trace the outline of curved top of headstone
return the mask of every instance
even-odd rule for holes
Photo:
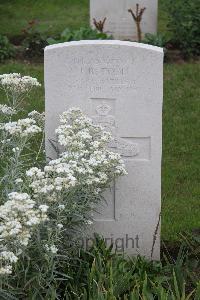
[[[154,51],[163,54],[163,48],[146,44],[134,42],[117,40],[82,40],[78,41],[74,41],[62,43],[55,44],[45,47],[45,51],[47,51],[55,49],[69,47],[74,46],[93,45],[99,45],[101,46],[106,45],[125,46],[132,47],[140,49],[144,49]]]

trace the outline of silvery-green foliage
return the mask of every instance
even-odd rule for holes
[[[102,130],[100,126],[94,125],[92,121],[88,118],[78,109],[72,108],[60,116],[60,125],[56,131],[59,145],[63,147],[63,151],[58,158],[52,160],[42,169],[34,167],[25,172],[34,198],[39,203],[48,203],[51,216],[49,222],[50,240],[54,240],[57,236],[59,239],[53,242],[62,254],[66,253],[68,248],[70,248],[87,225],[91,224],[91,211],[97,202],[102,201],[102,192],[109,187],[115,178],[126,173],[123,162],[118,153],[113,153],[107,149],[107,145],[111,138],[110,134]],[[52,246],[47,242],[48,248]]]
[[[37,134],[42,132],[42,128],[38,122],[34,117],[35,113],[27,118],[17,120],[17,114],[22,109],[21,104],[27,93],[33,88],[40,85],[37,79],[27,76],[22,77],[20,74],[8,74],[0,75],[0,86],[4,91],[6,96],[5,103],[0,105],[0,157],[1,161],[0,170],[0,229],[0,275],[8,275],[12,273],[13,264],[17,262],[24,249],[28,244],[31,237],[31,233],[36,226],[48,218],[42,207],[37,207],[36,202],[32,199],[30,195],[24,192],[23,182],[24,172],[30,160],[28,157],[31,153],[26,151],[31,147],[31,139]]]
[[[39,157],[43,150],[43,141],[44,137],[43,128],[44,115],[34,111],[30,113],[23,119],[17,119],[17,114],[22,108],[23,101],[32,88],[39,86],[37,80],[28,76],[23,76],[15,74],[5,74],[0,76],[0,83],[5,92],[7,99],[7,103],[0,106],[1,116],[0,126],[1,142],[0,154],[2,163],[0,173],[1,207],[0,222],[0,273],[4,276],[2,282],[5,291],[9,289],[10,295],[21,294],[20,299],[50,299],[53,295],[58,298],[60,282],[67,280],[68,276],[65,272],[73,256],[73,252],[77,253],[77,241],[86,227],[92,225],[92,211],[97,203],[102,200],[102,192],[111,185],[116,178],[126,173],[123,162],[119,154],[109,151],[107,145],[111,138],[110,134],[104,131],[101,127],[96,125],[77,108],[72,108],[60,116],[60,125],[56,131],[58,145],[64,151],[55,159],[51,160],[47,163],[39,165]],[[37,152],[32,150],[32,139],[36,140],[37,136],[41,136],[41,142]]]

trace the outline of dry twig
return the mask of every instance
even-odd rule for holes
[[[97,21],[94,17],[93,19],[93,23],[95,26],[95,27],[98,31],[103,33],[104,31],[104,27],[106,19],[106,16],[103,20],[102,22],[101,20]]]
[[[136,7],[136,13],[134,13],[132,9],[128,9],[128,12],[130,12],[136,24],[137,30],[137,34],[138,42],[141,42],[142,38],[141,23],[143,14],[146,8],[145,7],[141,8],[139,8],[139,4],[137,2]]]

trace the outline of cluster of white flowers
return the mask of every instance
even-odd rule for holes
[[[17,121],[5,123],[2,129],[3,129],[8,133],[11,135],[22,137],[29,137],[42,131],[42,130],[38,125],[37,127],[36,122],[34,119],[30,118],[26,118],[24,119],[20,119]]]
[[[4,104],[0,104],[0,114],[10,116],[16,114],[16,111],[12,108],[6,105],[7,104],[2,105]]]
[[[28,118],[29,116],[30,118],[35,120],[37,125],[42,128],[44,127],[45,117],[45,113],[43,112],[44,113],[40,113],[34,110],[35,111],[33,111],[28,114]]]
[[[58,141],[60,145],[64,146],[68,151],[77,152],[88,149],[89,150],[104,149],[105,147],[111,139],[111,134],[107,132],[102,130],[101,126],[95,125],[93,124],[92,120],[87,117],[82,113],[80,109],[76,108],[72,108],[60,115],[60,122],[61,124],[56,131],[58,137]],[[89,145],[89,149],[88,148]]]
[[[25,184],[23,179],[24,175],[21,170],[22,163],[20,160],[23,147],[27,146],[29,141],[29,137],[41,132],[44,125],[44,115],[34,111],[27,118],[12,122],[12,116],[20,110],[20,105],[26,94],[32,89],[40,85],[36,78],[28,76],[22,76],[17,73],[0,75],[0,86],[4,91],[6,95],[7,104],[0,104],[0,134],[1,138],[0,145],[1,168],[0,172],[1,174],[0,179],[1,185],[0,189],[2,194],[1,201],[4,204],[0,206],[0,275],[4,276],[12,273],[13,264],[17,262],[20,254],[24,251],[30,240],[34,229],[43,222],[47,220],[48,207],[44,202],[40,203],[36,203],[27,193],[20,193],[19,191],[23,190]],[[7,150],[11,150],[15,154],[9,159]],[[18,192],[8,192],[13,190],[13,187],[17,187]]]
[[[98,185],[105,184],[112,181],[113,178],[117,176],[126,174],[124,163],[120,155],[107,149],[108,144],[112,138],[111,134],[103,130],[101,126],[93,124],[92,120],[87,117],[77,108],[72,108],[65,112],[61,115],[60,120],[61,124],[56,131],[58,137],[58,141],[60,145],[64,146],[65,151],[58,160],[52,161],[50,165],[57,165],[57,169],[60,170],[59,166],[67,162],[67,167],[73,170],[73,175],[77,178],[83,177],[83,181],[89,185],[97,184]]]
[[[0,275],[8,275],[12,273],[12,264],[17,262],[18,260],[18,258],[13,252],[9,251],[1,251],[0,254]]]
[[[107,145],[111,138],[110,134],[103,131],[101,127],[93,124],[91,119],[87,118],[79,109],[71,109],[68,111],[63,113],[60,118],[61,120],[61,124],[56,131],[60,145],[64,146],[65,150],[58,159],[52,160],[45,167],[43,171],[37,168],[32,168],[25,173],[29,178],[30,182],[30,186],[33,190],[36,197],[42,194],[48,194],[51,201],[58,199],[57,194],[63,191],[69,190],[75,186],[88,186],[98,193],[104,188],[115,178],[126,173],[123,162],[119,154],[112,152],[107,149]]]
[[[53,170],[50,175],[50,171],[54,167],[50,165],[55,161],[51,161],[49,166],[46,166],[43,171],[35,167],[34,167],[30,169],[26,172],[27,177],[29,177],[30,181],[30,186],[33,190],[35,194],[51,194],[51,200],[56,199],[55,197],[55,193],[60,191],[64,189],[65,190],[69,188],[74,186],[76,183],[76,179],[72,174],[70,170],[65,172],[64,172],[63,168],[62,176],[56,176],[57,173],[56,166]],[[64,168],[61,165],[57,167]],[[52,174],[54,170],[55,174]]]
[[[19,172],[14,179],[17,188],[21,191],[25,185],[32,195],[25,193],[13,192],[8,194],[8,201],[0,206],[0,275],[11,274],[12,272],[13,264],[17,262],[19,256],[29,243],[34,229],[39,224],[51,218],[47,226],[52,226],[51,229],[56,231],[55,239],[51,236],[51,242],[47,242],[46,236],[42,242],[47,255],[55,255],[60,251],[59,240],[56,240],[58,235],[62,235],[66,231],[67,217],[71,209],[77,213],[77,202],[82,199],[79,195],[84,193],[83,198],[88,196],[89,202],[99,198],[99,194],[112,183],[114,179],[121,175],[126,174],[124,163],[119,154],[113,152],[108,149],[108,145],[111,139],[111,135],[98,125],[93,124],[92,120],[85,116],[80,109],[72,108],[61,115],[60,120],[61,124],[56,131],[59,145],[63,151],[58,158],[48,162],[44,169],[33,167],[26,171],[26,176]],[[17,143],[11,144],[13,153],[19,153],[21,150],[18,138],[22,138],[24,142],[28,141],[28,138],[41,131],[44,123],[44,115],[34,111],[28,115],[28,118],[1,124],[3,131],[5,141],[11,140]],[[8,92],[15,93],[19,93],[27,92],[31,87],[40,85],[36,79],[26,76],[23,77],[19,74],[5,74],[0,77],[0,83]],[[92,225],[92,221],[89,215],[82,219],[85,225]],[[6,111],[5,106],[2,110]],[[9,111],[7,107],[7,115]],[[71,197],[72,194],[76,196]]]
[[[0,84],[9,94],[9,92],[13,94],[24,94],[25,92],[29,92],[33,87],[37,87],[41,85],[40,84],[36,78],[33,78],[29,76],[21,76],[21,74],[19,73],[9,73],[11,74],[6,74],[0,75]]]
[[[16,184],[19,184],[23,183],[23,179],[21,178],[17,178],[15,181]]]
[[[12,266],[10,265],[4,265],[6,266],[1,266],[0,269],[0,275],[8,275],[12,273]]]
[[[61,204],[59,204],[58,207],[59,210],[64,210],[65,209],[65,205]]]
[[[0,221],[1,219],[0,228],[0,244],[2,251],[0,249],[0,274],[9,274],[12,270],[12,264],[18,260],[16,253],[21,254],[23,247],[27,246],[29,241],[31,237],[31,233],[34,227],[35,226],[47,220],[47,215],[48,205],[40,205],[37,209],[36,202],[30,198],[30,196],[26,193],[21,193],[13,192],[7,195],[9,200],[6,203],[0,207]],[[15,253],[13,253],[12,249],[15,249]],[[11,251],[8,250],[11,249]]]
[[[57,223],[57,227],[60,231],[64,226],[64,225],[60,223],[58,225]]]
[[[45,247],[46,251],[49,252],[54,255],[58,252],[58,249],[54,244],[49,246],[49,245],[46,244]]]
[[[93,223],[93,221],[89,220],[87,220],[86,219],[85,224],[90,225],[94,224]]]

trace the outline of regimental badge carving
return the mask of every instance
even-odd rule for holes
[[[114,133],[113,131],[116,126],[115,125],[115,120],[114,116],[109,114],[110,110],[111,112],[111,107],[107,104],[104,101],[103,103],[97,106],[96,109],[96,115],[92,117],[95,123],[100,125],[109,131],[109,132]]]
[[[111,111],[111,107],[104,101],[104,102],[96,107],[96,111],[98,115],[103,116],[107,116],[110,111]]]
[[[99,104],[95,106],[95,110],[96,114],[92,117],[95,123],[100,125],[107,131],[111,133],[113,138],[109,145],[109,146],[112,150],[117,152],[121,154],[121,156],[126,157],[130,157],[137,156],[139,153],[139,144],[137,143],[132,143],[125,140],[125,138],[119,137],[117,134],[117,124],[115,116],[110,113],[112,110],[112,108],[105,100],[97,99],[101,101],[100,102]],[[110,101],[109,99],[106,101]]]
[[[96,106],[95,109],[96,115],[94,116],[93,117],[94,122],[97,124],[101,125],[104,129],[112,134],[113,138],[115,138],[116,134],[116,125],[115,118],[113,115],[109,114],[112,109],[110,105],[108,105],[104,100],[103,102]],[[111,143],[113,146],[113,141]]]

